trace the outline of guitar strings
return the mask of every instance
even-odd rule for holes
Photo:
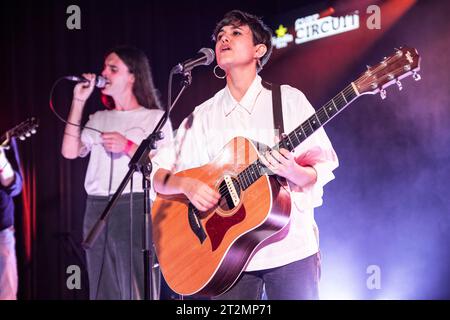
[[[251,185],[254,181],[258,180],[260,176],[262,176],[256,161],[252,162],[248,167],[237,174],[237,183],[242,190],[244,184]],[[228,189],[226,185],[219,187],[218,191],[221,196],[221,198],[229,196]],[[259,175],[256,180],[252,176],[247,170],[254,165],[255,165]],[[348,104],[349,102],[344,100],[342,94],[337,94],[333,99],[339,104],[343,102],[347,102],[344,104]],[[353,89],[351,85],[350,85],[340,92],[346,95],[352,93]],[[315,113],[314,115],[325,112],[324,107],[330,104],[330,102],[328,102]],[[295,131],[297,128],[287,136],[292,142],[292,139],[288,136],[294,133],[296,135]],[[296,136],[297,141],[301,143],[300,139]],[[336,111],[339,112],[343,107],[339,110],[336,106]],[[321,123],[319,119],[319,123],[322,125],[319,128],[323,126],[324,123]],[[300,125],[300,126],[309,121],[309,119]],[[328,117],[328,113],[327,118],[331,119],[331,117]],[[314,130],[311,134],[315,132]]]
[[[356,98],[358,95],[350,84],[334,97],[315,112],[311,117],[314,116],[319,120],[320,126],[315,130],[311,127],[314,131],[309,135],[307,137],[305,133],[305,138],[301,142],[297,135],[296,130],[301,127],[307,122],[309,122],[309,119],[306,120],[285,137],[284,139],[288,138],[292,144],[292,133],[300,144],[307,138],[324,125],[326,122],[321,123],[319,115],[326,115],[329,120],[355,99],[353,99],[349,101],[345,98],[347,94],[356,93]],[[253,163],[236,175],[238,176],[237,182],[242,190],[242,181],[238,178],[241,177],[246,184],[250,185],[255,181],[251,182],[252,178],[247,171],[249,167],[256,165],[256,167],[260,176],[258,178],[262,176],[256,161],[253,162]],[[365,81],[375,73],[381,70],[386,67],[381,62],[379,66],[369,71],[373,74],[364,78],[365,75],[361,77],[354,81],[356,85],[360,84]],[[218,190],[221,197],[220,199],[229,195],[226,184]],[[326,107],[331,107],[332,104],[337,113],[329,117],[326,111]],[[385,62],[389,64],[401,58],[396,55],[386,58]],[[333,101],[339,104],[344,103],[343,108],[342,106],[339,110]],[[396,73],[404,67],[399,67],[401,68],[394,69],[394,73]],[[196,210],[198,214],[198,209],[194,206],[195,212]],[[280,143],[276,144],[279,148]]]
[[[254,181],[252,183],[252,178],[246,170],[255,164],[261,177],[261,173],[258,166],[255,161],[246,168],[237,174],[238,178],[241,176],[246,184],[251,185]],[[343,90],[335,96],[332,100],[336,101],[339,104],[345,102],[346,106],[350,102],[343,99],[342,93],[345,95],[347,95],[355,91],[351,85],[350,85]],[[324,109],[325,106],[330,106],[330,101],[320,108],[314,115],[325,112],[328,119],[331,119],[334,115],[332,117],[328,117],[328,115]],[[225,186],[218,189],[222,197],[228,196],[227,195],[222,193],[227,191],[227,187]],[[291,133],[286,136],[288,137],[291,141],[293,140],[289,137],[292,133],[296,134],[297,127]],[[239,185],[242,190],[242,182],[238,180]],[[310,119],[306,119],[299,127],[300,127]],[[338,112],[344,108],[338,109],[336,106],[335,109]],[[300,143],[304,141],[300,141],[300,139],[296,136],[296,138]],[[323,126],[322,122],[319,128]],[[309,134],[305,139],[310,136]],[[315,132],[314,130],[311,134]]]
[[[255,181],[251,182],[252,178],[247,171],[248,168],[254,165],[255,165],[258,170],[259,175],[261,176],[261,173],[258,166],[255,161],[246,168],[236,175],[238,177],[237,181],[241,189],[243,189],[242,186],[243,185],[242,181],[240,181],[239,177],[243,177],[242,178],[246,184],[250,185]],[[354,88],[350,85],[340,92],[343,94],[337,94],[332,100],[336,101],[339,104],[345,101],[345,105],[349,104],[349,101],[344,100],[343,97],[348,94],[352,93],[352,90],[354,93]],[[227,190],[228,192],[226,184],[225,186],[219,188],[218,191],[221,196],[221,200],[224,197],[228,196],[227,192]],[[324,107],[330,105],[330,101],[328,102],[317,111],[314,115],[325,112]],[[299,127],[300,127],[310,119],[306,119]],[[343,107],[339,110],[336,106],[335,108],[338,113]],[[293,130],[293,131],[295,135],[295,132],[297,128]],[[327,118],[331,119],[331,118],[330,116],[329,118],[327,113]],[[322,122],[319,128],[323,126]],[[317,130],[314,130],[311,134],[315,132]],[[297,141],[299,141],[298,137],[296,137]],[[293,133],[291,132],[287,137],[291,134]],[[310,135],[306,137],[306,138],[310,136]],[[300,143],[302,142],[304,141],[300,141]]]

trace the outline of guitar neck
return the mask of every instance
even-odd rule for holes
[[[272,148],[278,150],[284,148],[290,151],[294,150],[298,145],[333,118],[359,96],[353,84],[353,82],[333,98],[324,105],[315,113],[290,133],[284,136],[277,145]]]
[[[352,102],[360,95],[357,90],[355,85],[353,82],[344,89],[324,105],[315,113],[294,130],[288,134],[283,136],[279,143],[271,148],[278,150],[282,148],[292,151],[299,145],[316,131],[328,122]],[[242,188],[245,190],[267,172],[267,168],[258,160],[250,165],[240,173],[239,172],[238,178]]]
[[[36,133],[36,130],[39,125],[39,120],[33,117],[26,120],[7,131],[0,137],[0,146],[5,148],[8,147],[9,142],[11,138],[17,138],[20,140],[24,140],[32,135]]]

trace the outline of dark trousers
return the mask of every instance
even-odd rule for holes
[[[108,219],[107,224],[99,236],[91,249],[86,250],[87,267],[89,280],[89,287],[90,299],[113,300],[143,299],[144,286],[142,244],[142,235],[144,222],[143,209],[144,195],[141,193],[133,195],[133,229],[131,263],[130,262],[130,195],[124,195],[119,198]],[[84,221],[83,233],[85,237],[105,208],[108,202],[108,197],[88,196]]]
[[[319,299],[318,288],[318,284],[320,276],[320,252],[304,259],[279,267],[270,269],[248,272],[244,272],[234,286],[227,292],[214,298],[214,300],[259,300],[263,298],[271,300],[315,300]]]

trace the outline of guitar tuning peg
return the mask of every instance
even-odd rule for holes
[[[402,88],[402,83],[398,80],[397,79],[396,83],[398,87],[398,88],[401,92]]]
[[[381,89],[380,91],[380,95],[383,100],[386,99],[387,96],[386,91],[385,89]]]
[[[415,81],[417,81],[421,80],[421,78],[420,74],[416,73],[418,72],[413,72],[413,77]]]

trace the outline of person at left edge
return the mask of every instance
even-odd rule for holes
[[[16,252],[15,247],[14,222],[14,206],[13,197],[17,196],[22,191],[22,178],[18,170],[13,167],[2,147],[0,147],[0,300],[17,300],[18,281]],[[13,152],[17,148],[13,139],[12,144]]]

